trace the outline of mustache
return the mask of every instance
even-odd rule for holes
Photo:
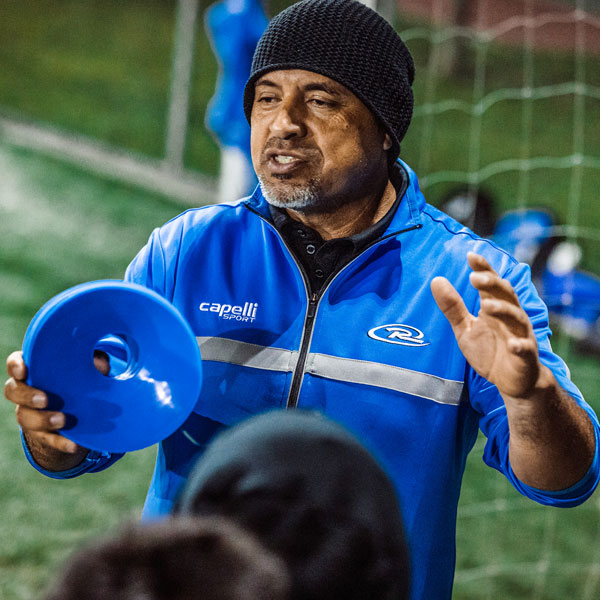
[[[315,146],[299,140],[297,141],[293,139],[290,140],[274,137],[268,139],[264,146],[262,153],[264,157],[266,154],[275,152],[280,153],[287,151],[299,152],[307,156],[314,154],[320,154],[320,150]]]

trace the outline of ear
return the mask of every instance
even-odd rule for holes
[[[386,151],[390,149],[392,145],[392,141],[388,133],[386,133],[384,139],[383,145],[383,149]]]

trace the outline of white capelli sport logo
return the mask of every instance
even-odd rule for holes
[[[217,303],[203,302],[199,306],[199,311],[206,312],[215,313],[219,318],[227,320],[233,320],[243,322],[252,322],[255,320],[258,307],[258,303],[249,302],[245,302],[244,305],[234,305]]]
[[[424,333],[415,327],[403,324],[389,324],[376,327],[368,331],[368,336],[373,339],[389,343],[409,346],[420,347],[428,345],[430,343],[424,340]]]

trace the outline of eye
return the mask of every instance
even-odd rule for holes
[[[265,105],[273,104],[277,99],[276,97],[272,96],[261,96],[255,101],[258,103]]]
[[[323,98],[312,98],[308,101],[319,108],[327,108],[332,107],[334,106],[334,102],[322,99]]]

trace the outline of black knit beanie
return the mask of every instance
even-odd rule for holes
[[[258,43],[244,94],[244,110],[249,123],[254,99],[254,84],[259,77],[270,71],[285,69],[301,69],[321,74],[340,83],[350,90],[369,108],[391,137],[390,156],[394,161],[400,151],[400,143],[408,128],[413,113],[413,96],[411,87],[414,77],[414,64],[408,49],[390,24],[376,12],[356,0],[304,0],[291,6],[273,18]]]

